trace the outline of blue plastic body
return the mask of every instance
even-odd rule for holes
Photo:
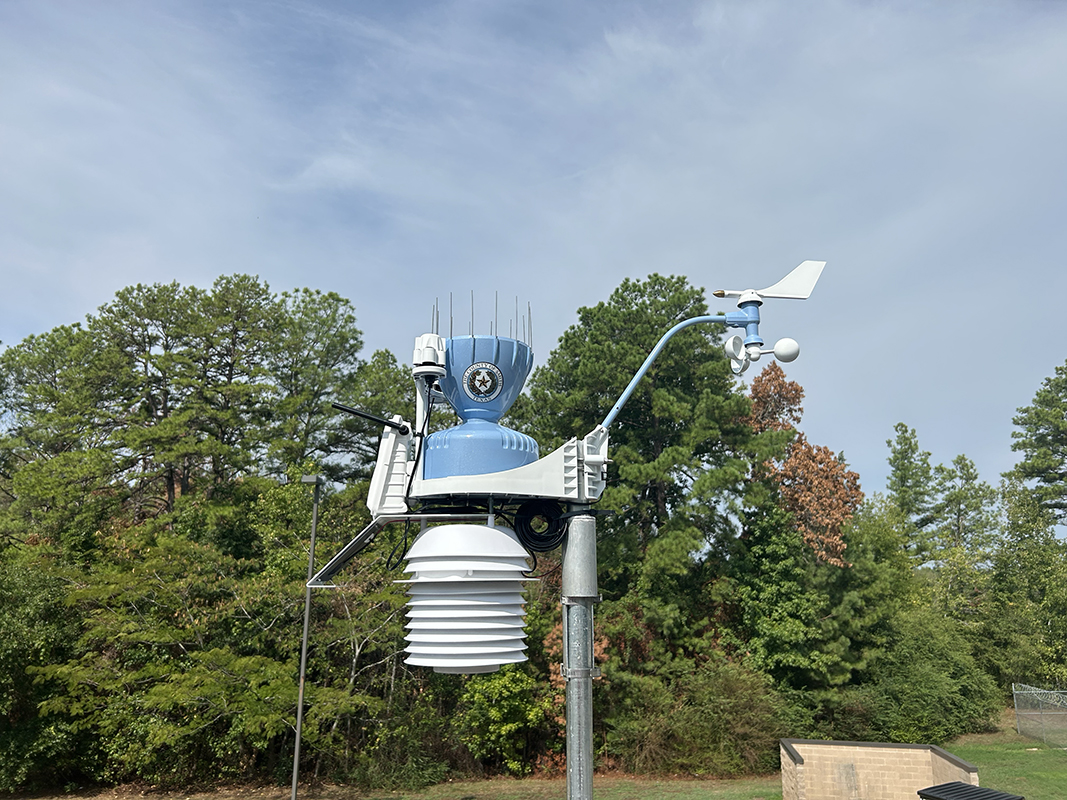
[[[537,461],[539,457],[539,446],[531,437],[486,420],[473,419],[453,428],[430,435],[425,442],[423,452],[423,478],[428,479],[465,475],[476,475],[513,469]]]
[[[511,338],[492,336],[470,336],[446,339],[445,375],[437,382],[449,403],[463,421],[460,425],[428,436],[423,447],[423,477],[427,479],[489,473],[512,469],[537,461],[539,454],[538,446],[532,438],[499,425],[498,420],[506,413],[520,393],[533,365],[533,352],[527,344]]]
[[[727,327],[744,328],[746,333],[745,345],[763,345],[764,341],[759,335],[760,312],[759,314],[760,303],[756,301],[747,301],[739,304],[741,311],[725,313]]]

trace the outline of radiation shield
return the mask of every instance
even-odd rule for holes
[[[482,673],[496,671],[501,665],[526,661],[523,585],[529,566],[527,552],[511,528],[461,523],[428,528],[420,534],[406,555],[409,579],[397,582],[407,586],[406,664],[428,667],[442,673]]]

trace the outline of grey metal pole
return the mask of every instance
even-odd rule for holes
[[[561,672],[566,681],[566,722],[567,800],[592,800],[593,750],[592,678],[599,676],[599,670],[595,667],[593,649],[593,605],[598,601],[595,518],[587,506],[571,506],[578,514],[571,518],[563,545],[562,560],[563,645],[564,659]]]
[[[299,681],[291,794],[291,800],[296,800],[297,795],[304,701],[304,695],[311,602],[311,587],[306,585],[302,641],[299,674]],[[322,476],[302,476],[301,483],[314,484],[313,497],[313,507],[307,580],[309,583],[314,575],[314,566],[315,544],[320,497],[320,489],[325,481]]]

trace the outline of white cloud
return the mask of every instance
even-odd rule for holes
[[[388,346],[404,359],[434,300],[455,292],[458,328],[465,331],[469,290],[488,309],[494,293],[532,301],[541,356],[582,306],[601,301],[625,276],[682,272],[707,289],[743,281],[766,286],[804,258],[826,258],[830,265],[812,301],[765,307],[766,336],[799,338],[804,354],[789,370],[808,390],[806,426],[810,439],[845,451],[873,490],[881,487],[893,422],[912,424],[939,461],[966,451],[990,479],[1010,465],[1010,416],[1064,358],[1064,322],[1055,299],[1067,290],[1063,271],[1067,120],[1067,10],[1053,4],[728,2],[667,5],[463,2],[351,9],[327,3],[0,4],[0,272],[0,337],[7,342],[82,317],[127,283],[174,279],[205,285],[225,271],[258,272],[279,289],[303,284],[337,290],[355,300],[369,346]]]

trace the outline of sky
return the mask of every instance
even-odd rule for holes
[[[501,329],[529,304],[536,361],[541,364],[581,308],[606,300],[623,279],[669,273],[708,290],[712,311],[733,310],[711,290],[768,287],[804,259],[828,264],[809,301],[766,301],[760,333],[770,344],[783,335],[800,341],[802,356],[784,369],[806,389],[803,429],[811,442],[843,452],[868,493],[884,490],[892,426],[904,421],[938,464],[966,453],[991,484],[1015,464],[1012,417],[1067,358],[1067,4],[1060,2],[777,0],[733,2],[530,1],[362,2],[7,0],[0,4],[0,339],[5,345],[86,317],[126,285],[173,281],[207,287],[221,274],[256,273],[276,291],[306,286],[337,292],[354,302],[367,353],[385,347],[406,362],[437,301],[446,327],[450,293],[456,333],[468,332],[472,290],[476,333],[486,333],[499,296]]]

